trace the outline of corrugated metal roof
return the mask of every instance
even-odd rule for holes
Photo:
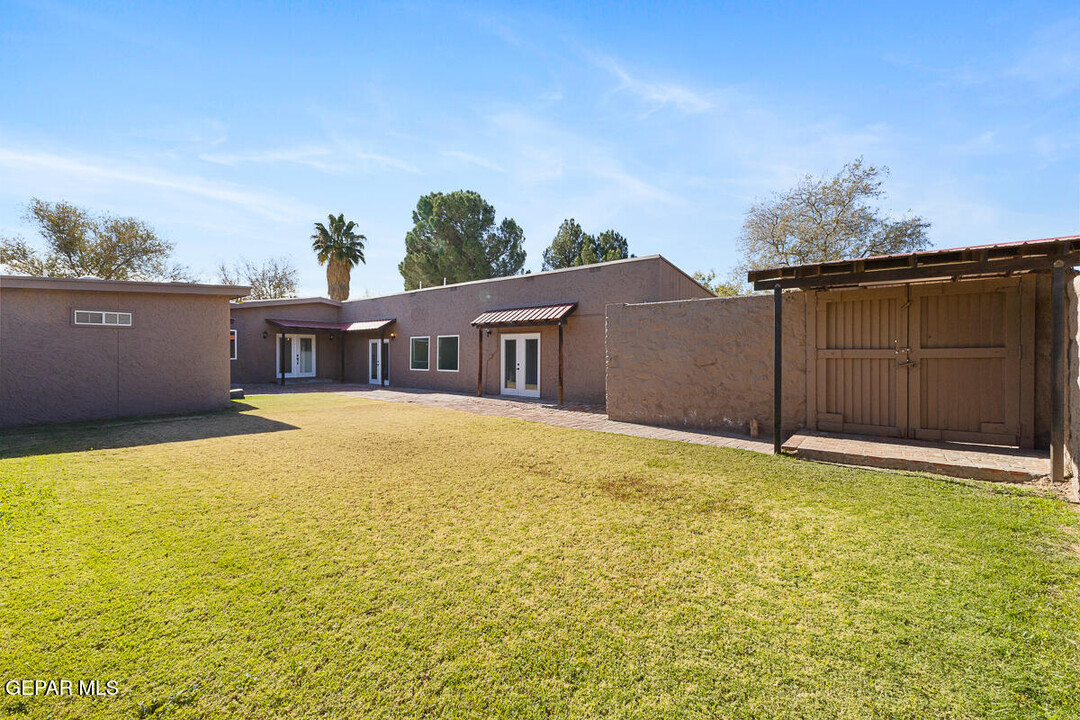
[[[1058,259],[1070,266],[1080,264],[1080,235],[1027,241],[932,250],[794,265],[749,271],[747,277],[756,290],[803,288],[822,288],[884,282],[906,282],[916,279],[959,277],[972,277],[1047,269]]]
[[[374,320],[356,321],[348,323],[344,323],[345,326],[344,331],[349,332],[367,332],[380,330],[395,322],[393,317],[388,319],[380,319]]]
[[[380,330],[395,322],[394,318],[341,323],[286,319],[268,319],[266,321],[282,329],[331,330],[346,332],[368,332]]]
[[[505,309],[483,312],[471,322],[472,326],[513,325],[528,325],[551,324],[561,321],[574,311],[578,303],[570,303]]]

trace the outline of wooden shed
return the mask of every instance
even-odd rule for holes
[[[782,336],[782,292],[793,289],[805,292],[806,342],[797,352],[806,352],[806,425],[811,430],[925,440],[992,444],[1028,448],[1050,444],[1054,480],[1063,478],[1065,428],[1067,283],[1080,259],[1080,235],[1059,238],[782,267],[748,273],[755,289],[775,291],[774,419],[780,419]],[[779,448],[780,427],[774,434]]]

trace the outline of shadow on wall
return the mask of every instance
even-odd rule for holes
[[[133,447],[220,437],[248,435],[299,429],[295,426],[244,412],[255,407],[234,401],[231,408],[217,412],[188,415],[147,417],[15,428],[0,431],[0,459],[104,449]]]

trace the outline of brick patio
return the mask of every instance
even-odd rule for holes
[[[905,471],[917,471],[981,480],[1046,484],[1049,473],[1049,454],[1044,451],[1026,451],[1013,448],[863,437],[801,431],[784,443],[784,451],[800,459]],[[330,392],[382,401],[410,403],[492,416],[513,418],[564,427],[746,450],[771,454],[772,441],[731,434],[694,430],[666,428],[614,421],[607,418],[605,408],[599,405],[567,404],[560,406],[547,402],[452,393],[406,388],[391,388],[361,384],[347,384],[323,382],[281,386],[272,384],[246,387],[247,395],[287,393]]]

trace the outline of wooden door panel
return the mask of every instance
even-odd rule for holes
[[[1019,444],[1020,350],[1019,280],[953,283],[949,285],[916,286],[912,288],[911,360],[914,364],[910,379],[911,435],[920,439]]]
[[[857,290],[820,293],[816,299],[816,355],[814,404],[817,430],[891,436],[903,435],[906,419],[906,371],[897,365],[897,348],[906,343],[906,295],[903,289]]]

